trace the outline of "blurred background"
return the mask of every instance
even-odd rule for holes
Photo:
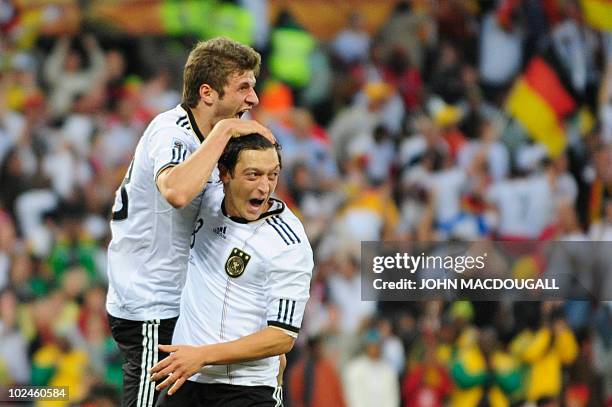
[[[222,34],[253,46],[264,56],[257,88],[261,103],[251,116],[270,127],[283,146],[283,175],[276,194],[302,219],[315,252],[315,268],[310,299],[298,343],[290,355],[284,382],[286,407],[612,406],[612,304],[601,299],[612,291],[610,276],[594,286],[591,301],[523,302],[364,302],[360,301],[359,244],[362,240],[430,241],[490,239],[520,241],[599,241],[612,239],[612,3],[608,0],[291,0],[194,1],[146,0],[0,0],[0,384],[69,385],[71,401],[52,405],[112,406],[119,404],[122,360],[109,332],[104,305],[106,289],[106,246],[110,239],[108,223],[112,202],[140,135],[153,116],[180,103],[182,67],[194,42]],[[544,267],[534,257],[521,263],[520,276],[537,276]]]

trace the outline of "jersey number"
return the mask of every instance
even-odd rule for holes
[[[126,176],[123,181],[120,187],[119,191],[122,205],[121,209],[112,212],[112,220],[125,220],[128,216],[128,202],[129,202],[127,193],[126,186],[130,181],[132,173],[133,165],[133,159],[128,168]]]

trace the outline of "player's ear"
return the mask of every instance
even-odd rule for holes
[[[216,91],[209,85],[205,83],[200,86],[199,90],[199,94],[200,98],[206,105],[211,106],[214,102],[215,100],[218,96]]]
[[[231,175],[229,171],[224,165],[220,164],[218,166],[221,182],[222,181],[224,185],[230,182]]]

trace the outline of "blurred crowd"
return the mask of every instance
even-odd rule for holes
[[[612,241],[612,34],[594,30],[586,23],[578,0],[413,0],[396,4],[385,23],[374,32],[366,30],[364,15],[354,11],[331,41],[320,41],[285,10],[273,22],[259,16],[254,47],[263,54],[263,68],[257,84],[260,104],[251,116],[271,128],[283,147],[283,175],[276,193],[301,217],[315,252],[315,272],[303,326],[285,376],[287,407],[578,406],[612,406],[612,301],[612,277],[605,278],[592,301],[522,302],[365,302],[360,300],[360,241],[533,240]],[[145,39],[118,39],[102,31],[84,31],[77,36],[20,41],[19,21],[11,18],[11,1],[0,4],[0,330],[0,384],[69,385],[72,404],[88,406],[118,405],[122,360],[109,332],[105,309],[108,220],[114,196],[144,128],[155,115],[180,103],[180,65],[164,62],[184,59],[195,38],[161,38],[154,47]],[[529,61],[536,55],[547,55],[578,108],[562,119],[566,144],[561,154],[554,154],[507,112],[506,98]],[[250,11],[254,1],[236,2]]]

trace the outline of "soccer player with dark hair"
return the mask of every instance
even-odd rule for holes
[[[124,406],[153,406],[158,395],[147,371],[165,354],[158,352],[158,343],[169,343],[179,312],[180,295],[185,279],[190,242],[202,192],[208,183],[218,179],[215,166],[228,141],[233,137],[258,132],[274,140],[269,130],[253,120],[240,120],[242,115],[258,104],[258,98],[254,89],[256,77],[260,68],[260,55],[251,48],[225,38],[215,38],[196,45],[189,55],[184,70],[183,102],[174,109],[161,113],[151,121],[140,140],[124,180],[117,192],[111,220],[112,239],[108,248],[108,270],[109,286],[107,306],[111,331],[125,358],[123,369]]]
[[[152,368],[152,379],[161,381],[157,388],[170,388],[160,399],[158,406],[210,406],[215,407],[280,406],[281,402],[276,385],[279,355],[290,351],[298,334],[309,292],[313,266],[313,254],[302,224],[283,202],[271,197],[277,185],[281,164],[278,146],[257,133],[231,140],[219,160],[221,182],[206,188],[194,232],[186,283],[181,299],[181,310],[171,345],[159,348],[172,354]]]

